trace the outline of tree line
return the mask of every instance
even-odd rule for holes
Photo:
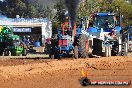
[[[13,18],[17,17],[15,16],[18,15],[23,18],[34,18],[38,17],[36,18],[45,17],[50,17],[52,12],[52,7],[51,9],[48,5],[46,6],[42,5],[39,0],[3,0],[5,1],[0,1],[0,13],[7,16],[8,17]]]
[[[127,0],[97,0],[99,1],[95,0],[85,0],[85,2],[83,5],[83,1],[81,5],[80,3],[78,14],[80,17],[87,16],[88,16],[93,13],[98,12],[112,12],[118,14],[120,14],[123,18],[123,22],[125,25],[129,25],[131,24],[132,26],[132,3],[130,2],[125,1]]]
[[[60,25],[64,18],[64,15],[67,10],[66,9],[65,3],[64,0],[3,0],[5,1],[0,1],[0,13],[7,16],[8,17],[14,18],[17,16],[15,15],[20,15],[20,17],[29,18],[42,18],[49,17],[47,18],[51,19],[55,26]],[[80,3],[78,9],[78,17],[90,16],[90,14],[97,12],[112,12],[117,13],[122,15],[124,20],[124,23],[128,24],[132,24],[132,2],[128,2],[125,0],[80,0]],[[83,2],[84,1],[86,2]]]

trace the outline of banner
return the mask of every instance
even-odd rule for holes
[[[31,32],[31,28],[13,28],[13,32]]]

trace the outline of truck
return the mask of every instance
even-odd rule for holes
[[[6,26],[2,26],[0,30],[0,56],[4,55],[5,56],[9,56],[11,53],[11,56],[17,56],[21,55],[26,56],[27,54],[27,49],[25,44],[23,43],[18,35],[14,35],[13,32],[12,27]]]

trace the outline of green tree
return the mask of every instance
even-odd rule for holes
[[[51,18],[52,14],[52,8],[49,8],[49,6],[44,6],[39,2],[41,1],[35,0],[32,1],[28,0],[5,0],[5,1],[0,3],[1,4],[2,4],[0,8],[1,12],[8,17],[14,18],[17,16],[15,15],[20,15],[20,17],[29,18],[39,17],[43,18],[41,17],[46,17]]]
[[[127,3],[126,0],[97,0],[99,1],[95,0],[97,1],[93,0],[85,0],[84,4],[83,2],[80,3],[78,11],[78,15],[81,17],[88,16],[93,13],[98,12],[111,12],[123,15],[124,21],[124,23],[127,23],[132,24],[132,5],[131,3]]]
[[[132,24],[132,20],[131,22],[132,18],[132,5],[125,2],[125,0],[113,0],[113,4],[112,2],[111,7],[114,13],[117,13],[122,15],[123,16],[123,20],[127,25],[127,23]]]
[[[26,10],[26,4],[24,3],[24,0],[6,0],[3,2],[3,8],[1,8],[1,10],[3,14],[7,15],[8,17],[15,17],[16,15],[19,15],[22,16],[22,17],[25,16],[26,14],[25,14],[25,10]],[[4,9],[3,9],[4,8]]]
[[[131,22],[132,18],[132,7],[131,3],[128,3],[124,0],[113,0],[111,1],[107,0],[103,0],[101,3],[101,7],[104,7],[99,10],[102,12],[111,12],[115,13],[119,15],[119,13],[122,17],[123,15],[123,23],[128,24],[126,23],[132,24],[132,20]]]
[[[27,5],[29,9],[27,10],[31,12],[31,14],[30,12],[31,17],[36,17],[43,18],[41,17],[46,18],[46,17],[52,19],[52,8],[48,7],[51,5],[47,6],[49,5],[42,5],[40,1],[38,0],[34,0]],[[32,14],[33,14],[33,15],[32,16]]]
[[[66,10],[66,9],[65,5],[64,0],[59,0],[54,6],[54,8],[56,11],[55,19],[58,24],[59,24],[60,26],[63,21]]]
[[[91,0],[84,0],[84,2],[81,1],[79,5],[78,14],[79,17],[89,16],[91,14],[98,11],[100,9],[101,3],[99,1]]]

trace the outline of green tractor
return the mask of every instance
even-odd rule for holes
[[[10,26],[10,28],[6,26],[5,26],[3,27],[2,28],[0,34],[0,55],[2,56],[4,53],[4,56],[9,56],[11,53],[11,56],[17,56],[21,55],[26,56],[27,54],[27,48],[25,44],[23,43],[18,35],[14,35],[12,30]]]

